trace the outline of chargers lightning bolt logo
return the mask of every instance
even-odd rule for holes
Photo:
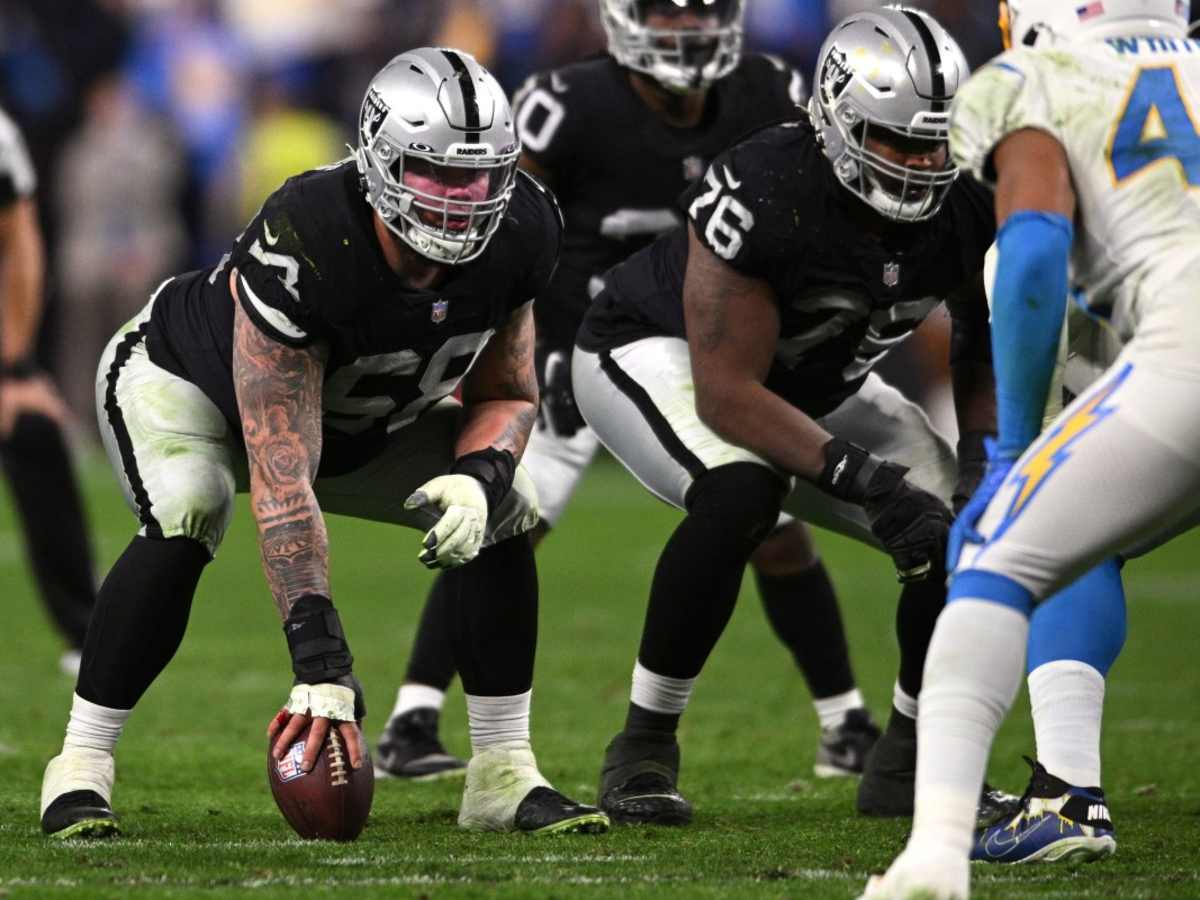
[[[1013,477],[1018,484],[1017,492],[994,539],[1004,532],[1027,507],[1032,499],[1049,478],[1070,456],[1070,451],[1077,440],[1115,411],[1116,407],[1104,405],[1127,379],[1133,368],[1132,363],[1128,363],[1108,381],[1109,382],[1049,433],[1035,451],[1025,457],[1025,461]]]

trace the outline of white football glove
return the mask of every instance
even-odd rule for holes
[[[429,568],[454,568],[468,563],[478,555],[484,538],[488,514],[488,502],[482,484],[471,475],[451,474],[434,478],[417,489],[405,502],[405,508],[411,510],[423,508],[438,517],[436,525],[424,535],[422,552],[418,559]]]
[[[326,718],[337,721],[355,722],[355,692],[352,688],[332,683],[322,683],[313,685],[303,684],[294,685],[285,708],[291,714],[306,714],[314,718]]]

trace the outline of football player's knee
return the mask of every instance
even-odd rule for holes
[[[767,536],[755,551],[751,559],[752,563],[759,572],[771,576],[783,576],[806,571],[814,566],[818,560],[815,545],[810,531],[802,522],[791,521],[775,529]]]
[[[685,501],[689,516],[706,518],[718,523],[731,539],[743,541],[750,550],[756,547],[777,523],[787,485],[786,481],[765,466],[753,463],[735,463],[711,470],[700,477],[691,487]]]
[[[540,520],[537,491],[533,481],[522,466],[518,466],[515,472],[513,485],[498,508],[490,512],[484,546],[490,546],[507,539],[533,530]]]
[[[164,537],[188,537],[202,544],[214,556],[232,519],[235,485],[232,473],[224,467],[192,458],[180,463],[174,470],[170,479],[172,489],[169,497],[161,501],[152,497],[153,510],[160,523]]]

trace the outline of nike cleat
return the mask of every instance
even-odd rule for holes
[[[112,754],[102,751],[65,747],[63,752],[49,762],[43,776],[41,803],[41,828],[47,836],[61,839],[78,837],[97,838],[120,834],[119,824],[110,801],[115,775],[115,768]]]
[[[1020,811],[1024,799],[1020,796],[1009,793],[993,787],[985,782],[982,791],[977,813],[976,828],[985,828],[996,823],[1009,820]]]
[[[978,830],[971,855],[973,861],[1000,863],[1067,862],[1090,862],[1103,859],[1116,852],[1115,833],[1103,791],[1098,787],[1081,788],[1073,786],[1047,772],[1042,765],[1026,758],[1034,770],[1030,782],[1015,816]]]
[[[635,739],[622,732],[611,741],[606,750],[599,788],[599,807],[615,822],[621,824],[641,824],[667,826],[686,826],[693,818],[692,804],[677,791],[680,754],[678,743]]]
[[[458,823],[461,828],[474,831],[522,832],[532,834],[605,833],[610,825],[608,817],[597,808],[576,803],[553,789],[539,771],[528,741],[516,741],[481,750],[468,763]]]
[[[557,834],[570,833],[601,834],[607,832],[610,826],[610,820],[602,811],[592,806],[576,803],[550,787],[537,787],[528,793],[517,808],[514,820],[515,830],[532,834]]]
[[[429,781],[461,777],[465,774],[467,765],[465,761],[448,753],[438,737],[439,711],[431,707],[413,709],[389,720],[379,741],[375,758],[375,773],[377,777],[393,777],[416,781]]]
[[[879,739],[881,731],[872,719],[868,710],[861,708],[849,710],[839,725],[823,729],[820,735],[813,770],[817,778],[849,777],[862,775],[867,754]]]

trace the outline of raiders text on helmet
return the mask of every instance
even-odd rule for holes
[[[439,263],[466,263],[482,254],[503,218],[512,194],[520,148],[508,99],[495,79],[470,55],[453,49],[421,48],[398,55],[372,79],[361,108],[356,159],[365,183],[367,200],[393,232],[417,252]]]
[[[1031,46],[1078,39],[1100,39],[1118,36],[1185,37],[1188,29],[1189,3],[1185,0],[1103,0],[1097,3],[1086,3],[1078,0],[1000,0],[1000,24],[1006,48],[1016,45]]]
[[[945,165],[933,168],[897,164],[868,149],[868,138],[934,151],[947,143],[951,100],[970,72],[957,42],[931,17],[923,12],[895,5],[851,15],[835,26],[821,49],[809,111],[823,149],[843,185],[886,217],[911,223],[935,216],[958,174],[947,154]]]
[[[622,66],[649,76],[671,91],[688,91],[706,87],[736,69],[741,56],[745,0],[600,0],[602,20],[608,39],[608,51]],[[649,27],[646,18],[657,12],[678,14],[685,11],[713,20],[713,25],[701,28]]]

